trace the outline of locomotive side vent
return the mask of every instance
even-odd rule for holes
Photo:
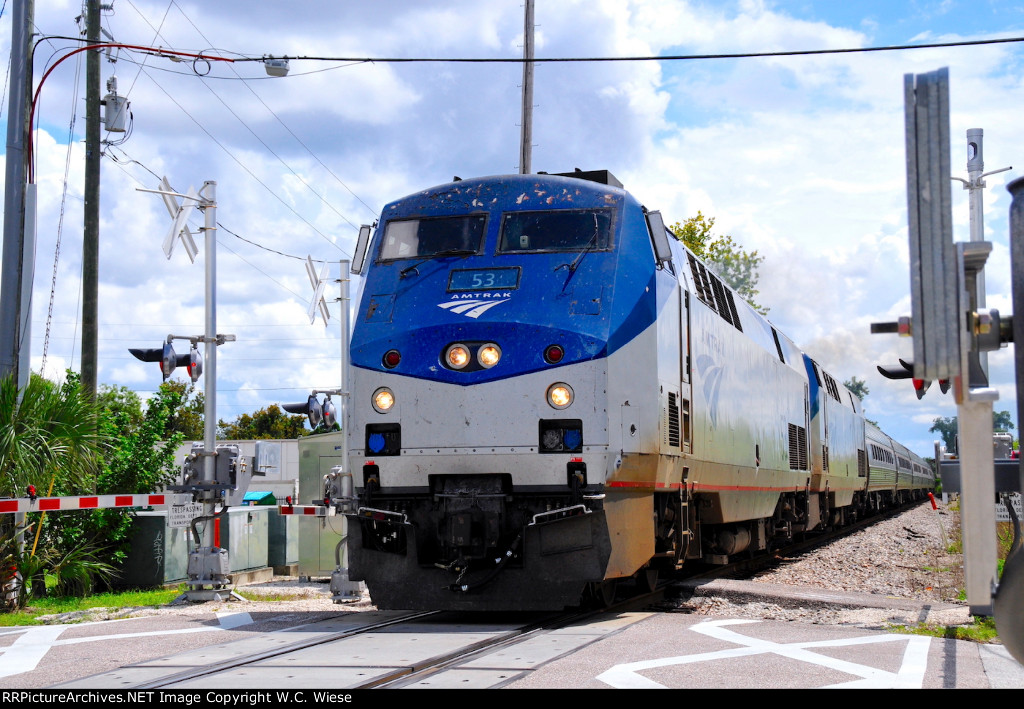
[[[868,466],[867,455],[866,451],[862,449],[858,449],[858,477],[867,477]]]
[[[727,289],[725,290],[732,319],[732,323],[736,328],[738,330],[742,332],[743,330],[735,304],[734,296],[731,290]]]
[[[697,261],[693,255],[688,253],[688,259],[695,286],[696,286],[698,297],[706,304],[714,309],[714,297],[707,279],[707,274],[702,264]]]
[[[833,377],[826,372],[822,371],[825,382],[826,388],[830,396],[837,402],[841,403],[841,400],[837,384]]]
[[[772,331],[774,341],[777,351],[779,359],[781,362],[785,363],[785,359],[779,338],[777,332],[773,326]]]
[[[731,315],[726,296],[727,289],[723,285],[720,279],[712,274],[709,274],[715,294],[715,299],[719,306],[718,311],[722,318],[731,325],[732,323]]]
[[[789,467],[793,470],[807,470],[807,462],[806,429],[791,423],[788,425],[789,441]]]
[[[680,446],[680,413],[677,400],[677,395],[673,392],[669,392],[668,397],[668,425],[667,429],[669,446],[679,448]]]
[[[741,332],[743,330],[735,304],[735,300],[732,291],[713,273],[704,267],[693,255],[688,253],[688,260],[698,296],[704,303],[714,310],[727,322]]]

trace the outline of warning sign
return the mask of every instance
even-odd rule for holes
[[[168,506],[168,527],[173,528],[184,528],[189,526],[194,518],[202,515],[204,505],[200,502],[188,502],[181,504],[172,504]]]
[[[1024,511],[1022,511],[1022,506],[1021,495],[1018,493],[1013,493],[1008,496],[1011,501],[1017,516],[1018,520],[1024,520]],[[996,505],[996,522],[1010,522],[1011,520],[1005,505],[1000,500]]]

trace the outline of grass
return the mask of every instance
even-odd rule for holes
[[[264,593],[255,593],[236,588],[234,591],[247,600],[252,601],[293,601],[298,597],[294,592]]]
[[[16,612],[0,613],[0,627],[7,627],[33,625],[42,625],[37,619],[41,616],[64,613],[95,608],[124,608],[144,606],[160,606],[172,601],[185,591],[185,586],[181,585],[177,589],[135,590],[94,594],[84,598],[74,597],[47,597],[39,599],[33,598],[25,609]]]
[[[999,641],[994,619],[990,617],[982,617],[974,616],[971,625],[961,626],[946,626],[924,623],[920,623],[914,626],[896,625],[889,626],[889,629],[895,632],[983,643],[993,643]]]
[[[993,617],[973,616],[971,624],[964,626],[946,626],[924,623],[920,623],[914,626],[898,625],[889,626],[890,629],[896,632],[985,643],[999,643],[998,634]],[[1004,561],[1013,543],[1013,529],[1011,523],[999,522],[996,529],[997,543],[997,572],[1001,577]],[[956,536],[946,548],[947,553],[962,556],[963,552],[962,539],[958,528]],[[960,589],[957,595],[957,600],[966,602],[967,598],[966,589]],[[927,570],[938,572],[950,572],[950,568],[940,568],[922,567]],[[950,510],[959,510],[959,503],[955,500],[950,506]]]

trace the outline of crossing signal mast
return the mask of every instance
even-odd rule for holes
[[[261,475],[248,460],[240,455],[237,446],[216,446],[216,347],[236,340],[233,334],[216,334],[216,183],[208,180],[198,193],[191,187],[185,195],[173,191],[164,177],[158,190],[139,190],[159,194],[174,221],[163,243],[164,254],[170,259],[177,241],[181,241],[192,263],[198,251],[188,225],[188,219],[197,207],[204,213],[205,261],[205,333],[201,335],[168,335],[161,348],[129,350],[135,357],[146,362],[159,362],[164,381],[179,366],[185,366],[192,381],[196,382],[204,372],[204,354],[206,374],[204,405],[204,440],[202,445],[194,444],[182,470],[182,484],[167,487],[172,491],[191,494],[193,501],[202,504],[202,513],[191,521],[191,527],[196,547],[189,555],[186,599],[192,601],[223,600],[235,593],[227,589],[229,562],[227,551],[219,547],[217,524],[209,524],[226,514],[229,506],[241,504],[252,475]],[[192,344],[189,354],[178,355],[171,344],[175,340],[187,340]],[[207,522],[201,535],[196,525]],[[204,353],[199,352],[198,343],[204,343]]]
[[[959,447],[957,460],[942,460],[937,448],[936,461],[946,491],[959,492],[967,598],[972,614],[994,616],[1001,640],[1017,661],[1024,664],[1024,555],[1018,542],[1007,557],[1001,578],[997,571],[994,501],[998,492],[1015,528],[1015,539],[1021,539],[1020,521],[1008,496],[1024,488],[1024,465],[1021,460],[993,460],[992,411],[999,392],[988,383],[987,354],[1015,341],[1018,421],[1024,421],[1024,238],[1024,177],[1011,182],[1010,238],[1014,317],[984,309],[984,268],[993,244],[982,240],[980,195],[987,173],[983,173],[981,129],[972,129],[967,132],[969,181],[960,180],[971,193],[971,241],[954,243],[952,236],[948,69],[905,77],[905,117],[912,315],[893,323],[872,324],[873,333],[896,333],[913,338],[914,360],[878,369],[890,379],[912,379],[919,399],[933,381],[939,381],[943,393],[951,389],[958,408]]]
[[[294,514],[318,517],[333,516],[337,510],[347,511],[356,500],[348,456],[348,427],[347,415],[349,396],[348,381],[349,359],[349,293],[350,273],[360,273],[361,261],[350,269],[350,262],[342,259],[339,263],[341,350],[340,362],[341,368],[340,388],[336,389],[312,391],[306,402],[283,404],[281,408],[291,413],[306,415],[313,430],[323,425],[328,431],[339,425],[343,431],[341,450],[342,464],[333,468],[330,473],[324,476],[321,497],[310,505],[296,505],[290,500],[279,508],[280,514]],[[349,581],[347,569],[342,562],[342,547],[348,537],[344,530],[347,523],[343,517],[343,533],[335,548],[336,567],[332,574],[330,587],[333,599],[337,603],[359,599],[361,595],[360,582]],[[312,325],[319,311],[326,327],[330,316],[324,296],[329,266],[324,265],[318,275],[312,259],[307,256],[306,269],[314,293],[307,313]],[[371,226],[364,226],[360,228],[357,254],[364,250],[370,236]],[[332,397],[337,395],[341,403],[340,412]],[[318,397],[322,394],[326,396],[322,402]]]

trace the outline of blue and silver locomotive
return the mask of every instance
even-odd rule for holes
[[[360,506],[349,517],[349,578],[365,581],[375,604],[381,608],[495,610],[562,609],[590,595],[608,600],[620,580],[633,578],[646,587],[689,560],[722,564],[734,555],[769,548],[794,534],[850,521],[867,504],[870,469],[861,402],[737,295],[667,231],[659,213],[647,210],[606,171],[590,173],[515,175],[459,180],[387,204],[372,239],[354,260],[365,279],[352,333],[348,448]]]

